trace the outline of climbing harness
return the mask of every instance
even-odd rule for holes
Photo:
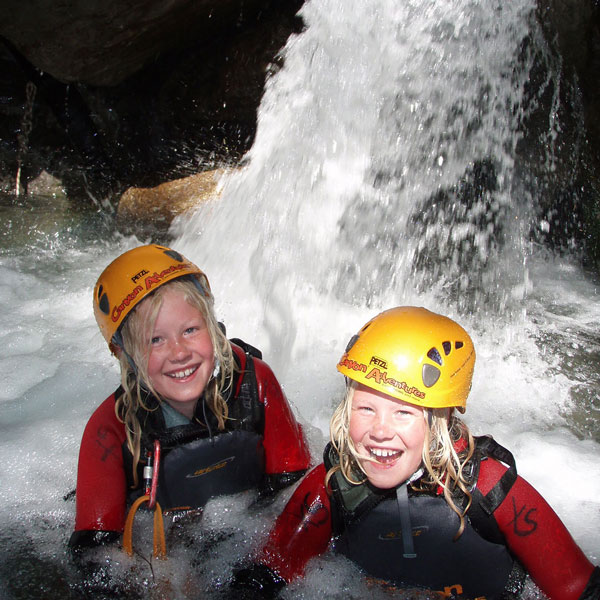
[[[163,516],[162,510],[160,505],[156,500],[161,447],[159,441],[155,439],[154,446],[154,453],[147,452],[147,464],[144,470],[144,488],[145,494],[137,499],[132,505],[126,519],[123,537],[123,548],[129,556],[133,556],[133,524],[136,512],[143,503],[147,501],[149,509],[154,509],[153,540],[153,558],[166,559],[166,547]]]

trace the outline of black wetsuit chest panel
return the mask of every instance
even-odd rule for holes
[[[264,474],[264,450],[262,444],[262,437],[253,432],[239,430],[222,433],[216,436],[196,440],[172,449],[161,463],[157,498],[163,509],[186,508],[196,508],[204,505],[211,497],[236,493],[257,487]]]
[[[450,508],[442,497],[418,493],[408,498],[415,554],[416,558],[404,558],[399,512],[396,499],[392,497],[384,500],[357,520],[347,523],[336,544],[336,550],[354,561],[368,574],[401,587],[421,587],[456,595],[463,598],[501,598],[513,566],[513,560],[504,545],[490,542],[479,536],[468,522],[464,531],[457,541],[453,540],[459,525],[458,517]]]

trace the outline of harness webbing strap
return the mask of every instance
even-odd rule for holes
[[[396,495],[400,517],[403,546],[403,558],[416,558],[417,554],[415,553],[410,515],[408,493],[408,487],[406,481],[402,485],[397,488]]]
[[[256,394],[257,384],[256,373],[253,360],[250,356],[246,356],[246,362],[238,392],[238,396],[243,402],[245,407],[249,407],[252,400]]]
[[[492,438],[486,437],[482,437],[477,440],[478,444],[481,448],[486,450],[488,455],[502,462],[508,466],[508,470],[503,475],[489,492],[481,498],[480,503],[482,509],[486,512],[488,516],[492,515],[506,497],[517,478],[517,472],[515,460],[511,452],[497,443]]]
[[[153,540],[153,558],[166,559],[166,546],[162,510],[159,503],[156,502],[154,513]],[[145,495],[138,498],[132,505],[127,516],[123,536],[123,548],[129,556],[133,556],[133,524],[135,515],[139,507],[145,502],[150,502],[150,495]]]
[[[255,431],[264,435],[264,408],[258,396],[258,385],[255,365],[253,356],[249,354],[245,355],[245,363],[242,367],[242,371],[239,378],[238,387],[236,394],[237,401],[229,406],[230,411],[229,414],[230,418],[236,421],[235,428],[247,431]]]

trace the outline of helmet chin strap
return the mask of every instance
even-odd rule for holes
[[[433,414],[431,410],[427,408],[424,409],[427,419],[427,421],[430,431],[433,423]]]
[[[429,408],[424,408],[424,412],[426,416],[429,429],[431,429],[433,422],[433,410]],[[462,407],[447,407],[446,420],[450,420],[452,413],[453,408],[456,408],[459,412],[464,413],[465,409]]]
[[[135,376],[138,377],[138,368],[130,354],[124,349],[124,345],[122,336],[120,331],[116,331],[113,335],[111,342],[117,349],[125,355],[130,366]]]

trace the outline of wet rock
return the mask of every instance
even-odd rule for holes
[[[152,188],[131,188],[125,191],[120,200],[117,212],[117,226],[123,233],[140,235],[140,233],[159,234],[166,233],[174,217],[202,203],[220,197],[219,182],[225,171],[220,168],[184,178],[164,183]]]
[[[42,171],[35,179],[29,182],[27,192],[28,194],[40,196],[49,196],[54,198],[65,197],[65,192],[61,181],[45,171]]]
[[[118,84],[165,52],[180,49],[200,39],[214,39],[237,23],[247,13],[253,13],[269,4],[268,0],[173,0],[166,2],[159,0],[88,0],[84,2],[56,2],[52,0],[38,0],[34,3],[24,3],[17,0],[4,0],[0,5],[0,34],[12,42],[30,63],[63,82],[76,82],[96,86],[112,86]]]
[[[25,186],[43,170],[62,180],[69,197],[88,205],[91,198],[99,206],[115,206],[123,190],[129,187],[151,187],[168,180],[238,161],[252,144],[256,128],[256,113],[267,77],[282,65],[278,53],[290,34],[302,29],[302,21],[296,14],[304,0],[236,0],[157,3],[142,20],[131,21],[132,14],[121,15],[121,3],[112,0],[89,11],[89,3],[79,3],[70,15],[48,0],[39,0],[34,12],[28,5],[9,0],[0,4],[0,34],[12,39],[0,43],[0,180],[3,189],[14,189],[18,162],[22,163],[21,183]],[[214,7],[202,19],[200,12],[209,6]],[[14,20],[1,18],[13,9]],[[55,19],[51,37],[47,20]],[[228,19],[216,19],[228,8]],[[119,82],[109,86],[89,83]],[[27,99],[29,89],[33,89],[33,100]],[[103,43],[113,50],[107,56]],[[143,0],[143,6],[150,7],[150,0]],[[65,43],[56,48],[58,38]]]
[[[587,128],[598,153],[600,154],[600,5],[597,0],[538,0],[540,18],[545,27],[548,39],[557,43],[567,80],[574,73],[577,79],[576,83],[581,94]]]

